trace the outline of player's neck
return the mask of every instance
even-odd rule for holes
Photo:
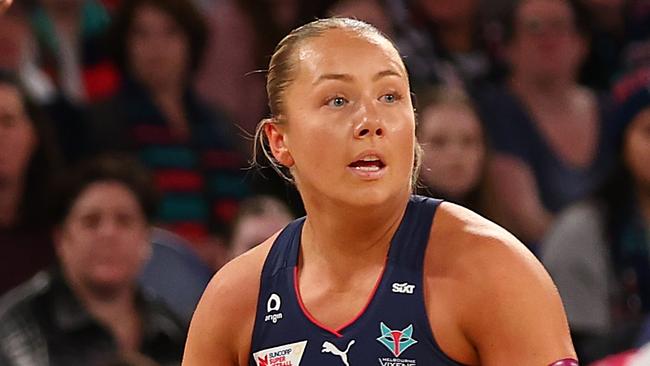
[[[383,260],[387,254],[390,242],[401,221],[405,211],[407,203],[407,199],[394,199],[378,208],[374,209],[353,208],[340,206],[310,210],[306,204],[308,214],[302,236],[301,253],[304,260],[309,261],[312,257],[332,263],[339,263],[343,266],[347,263],[354,263],[361,258]]]

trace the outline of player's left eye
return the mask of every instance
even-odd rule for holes
[[[384,95],[379,99],[389,104],[395,103],[399,98],[398,95],[397,95],[393,93],[389,93]]]

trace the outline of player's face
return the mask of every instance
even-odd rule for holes
[[[149,230],[145,217],[134,194],[123,184],[115,182],[98,182],[90,185],[81,193],[72,207],[57,236],[57,251],[65,272],[74,277],[77,281],[90,288],[109,291],[133,285],[149,252]]]
[[[352,205],[376,204],[400,194],[408,195],[414,156],[414,119],[406,71],[396,50],[385,40],[363,38],[349,31],[331,30],[321,36],[307,41],[300,46],[295,55],[296,69],[294,81],[288,87],[285,97],[284,127],[280,127],[289,160],[282,162],[290,166],[303,197],[329,198]]]
[[[485,158],[485,149],[480,122],[471,110],[463,106],[450,104],[430,107],[425,109],[421,115],[419,139],[424,151],[421,178],[431,188],[451,199],[461,199],[476,187],[479,183]]]
[[[630,125],[626,133],[625,140],[624,156],[627,166],[638,185],[646,190],[650,190],[650,166],[647,159],[650,155],[650,106],[636,116],[635,120]]]

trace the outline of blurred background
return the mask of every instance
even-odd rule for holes
[[[552,275],[563,298],[577,350],[583,364],[612,365],[634,364],[643,356],[643,345],[650,340],[650,113],[650,0],[64,0],[17,0],[0,18],[0,293],[9,304],[25,302],[25,285],[40,294],[32,276],[42,271],[68,271],[58,232],[73,224],[75,203],[85,198],[83,189],[70,197],[71,212],[50,213],[60,195],[60,176],[71,176],[80,163],[114,154],[131,159],[151,178],[150,192],[157,192],[157,208],[149,224],[153,229],[148,260],[135,264],[137,287],[153,292],[185,327],[209,277],[230,259],[257,244],[304,212],[298,193],[269,167],[251,165],[255,127],[267,114],[264,72],[276,43],[294,27],[319,17],[344,16],[369,21],[393,40],[404,58],[416,96],[417,136],[425,151],[418,193],[444,199],[467,206],[510,230],[536,254]],[[121,357],[114,364],[174,364],[173,357],[160,357],[154,347]],[[0,329],[0,349],[16,340]],[[121,354],[130,348],[116,341],[112,351]]]

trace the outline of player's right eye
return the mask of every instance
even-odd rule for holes
[[[327,100],[326,105],[333,108],[340,108],[344,106],[348,103],[348,100],[343,97],[337,96],[331,98]]]

